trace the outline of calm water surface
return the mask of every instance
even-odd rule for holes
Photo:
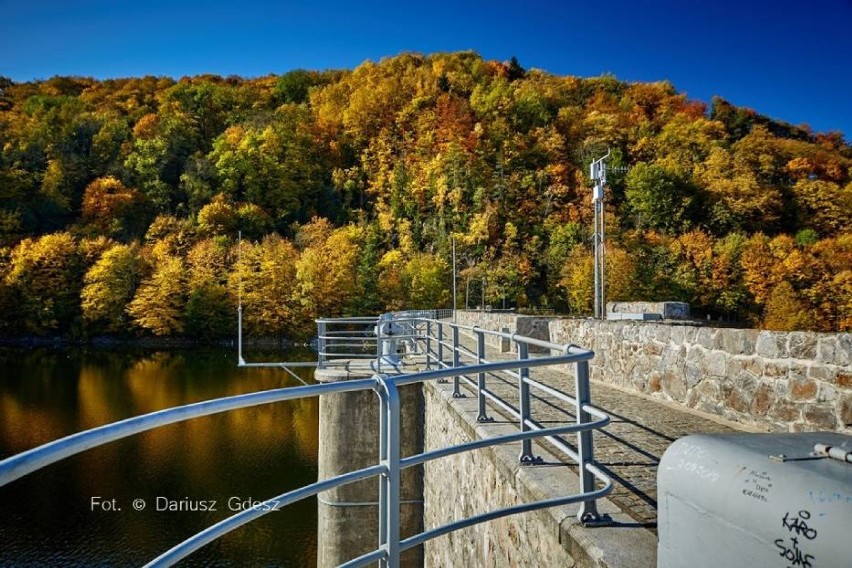
[[[316,480],[318,401],[312,398],[240,410],[168,426],[79,454],[0,488],[0,566],[127,566],[144,564],[180,541],[230,515],[247,501],[267,499]],[[237,369],[232,350],[199,350],[154,352],[83,349],[0,349],[0,459],[69,434],[140,414],[207,399],[300,384],[280,369]],[[191,555],[182,566],[316,566],[316,500],[309,499],[250,523]],[[260,354],[254,359],[273,360],[311,359],[311,352],[287,353]],[[144,511],[134,510],[133,502],[144,499]],[[202,501],[215,510],[196,511]],[[299,371],[309,383],[312,370]]]

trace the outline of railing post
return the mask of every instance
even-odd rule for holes
[[[529,367],[521,367],[519,370],[519,397],[520,431],[525,432],[530,429],[527,423],[531,416],[530,401],[530,389],[529,385],[526,381],[529,377]],[[533,455],[532,448],[532,440],[527,439],[522,441],[522,450],[518,459],[522,465],[532,465],[542,460]],[[518,359],[523,362],[529,358],[529,348],[528,344],[521,342],[516,342],[518,353]]]
[[[460,366],[460,358],[459,351],[460,347],[459,342],[459,330],[457,325],[452,325],[452,335],[453,349],[452,362],[453,368],[458,369]],[[461,398],[465,396],[460,390],[460,377],[456,374],[453,378],[453,398]]]
[[[586,430],[577,433],[577,444],[579,460],[580,493],[586,493],[594,491],[595,481],[594,475],[590,472],[586,466],[594,462],[593,440],[592,431]],[[589,361],[581,361],[576,363],[576,416],[577,424],[585,424],[591,421],[589,413],[583,407],[591,402],[589,383]],[[593,524],[600,521],[600,515],[597,509],[596,500],[583,501],[577,515],[578,520],[584,524]]]
[[[382,367],[383,352],[382,339],[382,334],[383,322],[380,316],[377,321],[376,328],[376,372],[381,373]]]
[[[327,347],[326,343],[327,327],[325,321],[317,321],[318,335],[317,343],[318,355],[318,368],[325,368],[327,359],[326,348]]]
[[[443,323],[439,320],[436,325],[438,334],[437,339],[438,342],[437,351],[438,369],[444,369],[444,347],[443,342],[444,338],[443,327]],[[440,383],[447,383],[448,381],[446,378],[437,380]]]
[[[386,551],[386,557],[378,564],[383,568],[398,568],[400,560],[399,542],[400,538],[400,462],[401,456],[400,445],[400,403],[399,392],[394,382],[385,375],[375,375],[374,379],[378,382],[380,402],[380,464],[387,469],[380,479],[379,502],[379,547]]]
[[[431,370],[431,361],[432,355],[431,342],[432,324],[431,320],[427,320],[426,323],[426,370]]]
[[[488,417],[486,410],[486,399],[485,395],[486,385],[486,373],[479,371],[477,382],[478,409],[477,422],[488,422],[493,420]],[[485,339],[484,334],[480,329],[475,329],[477,340],[477,360],[478,364],[482,364],[485,359]]]
[[[409,320],[405,327],[406,331],[411,337],[408,341],[412,348],[413,355],[419,354],[421,348],[420,344],[417,340],[418,324],[410,320]]]

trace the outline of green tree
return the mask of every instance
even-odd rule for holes
[[[186,333],[194,337],[208,338],[217,338],[232,335],[236,332],[236,297],[230,293],[228,277],[234,263],[234,251],[231,240],[226,237],[216,237],[202,240],[194,245],[187,255],[188,279],[189,294],[183,318]]]
[[[294,103],[299,104],[308,100],[308,94],[310,88],[323,82],[323,78],[318,73],[302,69],[297,69],[280,76],[276,81],[274,91],[275,97],[277,101],[284,104],[289,103]]]
[[[625,194],[628,206],[638,226],[675,234],[686,231],[692,223],[691,214],[696,201],[695,191],[686,180],[662,167],[639,163],[627,174]]]
[[[318,156],[309,128],[309,116],[306,110],[289,104],[278,110],[275,123],[261,128],[238,126],[231,127],[215,141],[209,159],[214,164],[222,191],[230,202],[247,202],[259,206],[272,215],[276,222],[280,223],[293,218],[301,211],[310,211],[323,181]]]
[[[236,319],[231,295],[225,286],[208,282],[190,291],[183,317],[186,333],[192,337],[210,339],[232,336],[236,331]]]

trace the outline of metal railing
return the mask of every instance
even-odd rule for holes
[[[590,491],[594,486],[594,473],[584,466],[595,463],[591,429],[578,431],[578,440],[575,448],[569,445],[531,417],[531,389],[542,392],[573,407],[577,424],[589,424],[592,416],[609,421],[608,415],[591,405],[588,361],[595,355],[591,352],[572,345],[562,345],[519,335],[441,321],[433,322],[426,321],[428,343],[435,326],[437,348],[433,350],[427,343],[427,367],[434,362],[441,368],[464,368],[463,357],[473,360],[468,373],[460,373],[453,377],[453,397],[462,397],[461,385],[465,384],[476,394],[478,406],[477,422],[489,422],[494,420],[487,413],[487,402],[491,403],[517,421],[521,432],[534,431],[572,459],[580,466],[580,493]],[[588,358],[577,362],[575,373],[575,395],[571,395],[530,378],[531,363],[540,361],[541,357],[531,358],[529,349],[534,346],[549,352],[557,351],[584,353]],[[517,365],[500,371],[518,384],[518,405],[514,407],[487,388],[486,376],[497,374],[486,367],[493,363],[486,359],[485,337],[489,335],[514,342],[518,356]],[[594,499],[584,502],[578,514],[579,520],[587,525],[604,524],[608,521],[598,513]],[[532,453],[532,437],[523,441],[519,460],[522,465],[531,465],[542,461]],[[460,342],[460,332],[467,332],[475,339],[476,351],[469,349]],[[450,349],[452,358],[450,362],[445,361],[444,349]],[[449,329],[449,341],[445,340],[445,329]],[[476,382],[468,376],[476,373]]]
[[[168,550],[145,566],[170,566],[214,540],[251,521],[287,505],[328,490],[378,475],[380,480],[378,548],[341,565],[347,567],[364,566],[378,561],[381,566],[398,567],[401,553],[434,538],[476,524],[522,512],[581,502],[578,518],[587,525],[601,521],[595,501],[612,490],[612,482],[594,463],[591,431],[609,424],[609,416],[590,404],[587,372],[593,352],[571,345],[559,345],[522,336],[463,326],[434,318],[435,313],[411,312],[392,317],[403,333],[382,336],[379,318],[318,319],[318,350],[325,366],[353,354],[341,350],[350,348],[356,353],[365,348],[359,341],[368,341],[364,327],[372,323],[378,334],[372,341],[376,350],[371,363],[381,368],[383,346],[402,337],[409,348],[426,362],[426,370],[406,373],[397,368],[395,375],[379,372],[368,378],[270,390],[210,400],[142,415],[72,435],[0,461],[0,486],[77,453],[148,430],[202,416],[286,400],[368,390],[376,392],[380,406],[380,456],[377,464],[329,478],[266,500],[221,521]],[[522,442],[521,463],[533,464],[531,440],[543,436],[562,448],[579,465],[580,493],[507,507],[435,527],[405,539],[400,538],[400,488],[401,470],[451,455],[510,442]],[[406,385],[453,379],[453,396],[461,397],[461,384],[472,386],[479,399],[479,420],[487,421],[486,399],[518,418],[519,432],[464,443],[405,457],[401,457],[399,388]],[[531,418],[530,388],[540,390],[574,406],[575,423],[545,428]],[[529,378],[531,368],[574,363],[576,393],[573,397]],[[507,372],[518,380],[518,410],[494,395],[486,386],[486,375]],[[484,335],[495,334],[517,343],[518,359],[493,362],[485,360]],[[459,332],[472,333],[477,341],[477,352],[473,352],[460,343]],[[286,363],[245,363],[240,346],[239,359],[240,366],[297,366]],[[577,434],[577,448],[569,448],[557,435]],[[550,351],[549,355],[529,357],[529,347],[534,345]],[[469,364],[462,362],[463,357],[474,360]],[[467,375],[477,375],[475,384]]]

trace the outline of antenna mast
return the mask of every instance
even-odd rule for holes
[[[592,162],[590,166],[590,177],[594,183],[592,191],[592,200],[594,208],[594,257],[595,318],[606,319],[605,247],[605,189],[607,170],[622,173],[629,171],[629,166],[607,167],[606,161],[611,155],[611,151],[608,147],[607,153],[602,157]]]
[[[606,161],[611,155],[609,148],[607,153],[602,157],[592,162],[590,166],[590,176],[594,183],[592,191],[592,201],[594,209],[594,232],[593,237],[594,245],[594,318],[604,319],[606,309],[605,288],[605,237],[604,214],[604,187],[606,183]]]

